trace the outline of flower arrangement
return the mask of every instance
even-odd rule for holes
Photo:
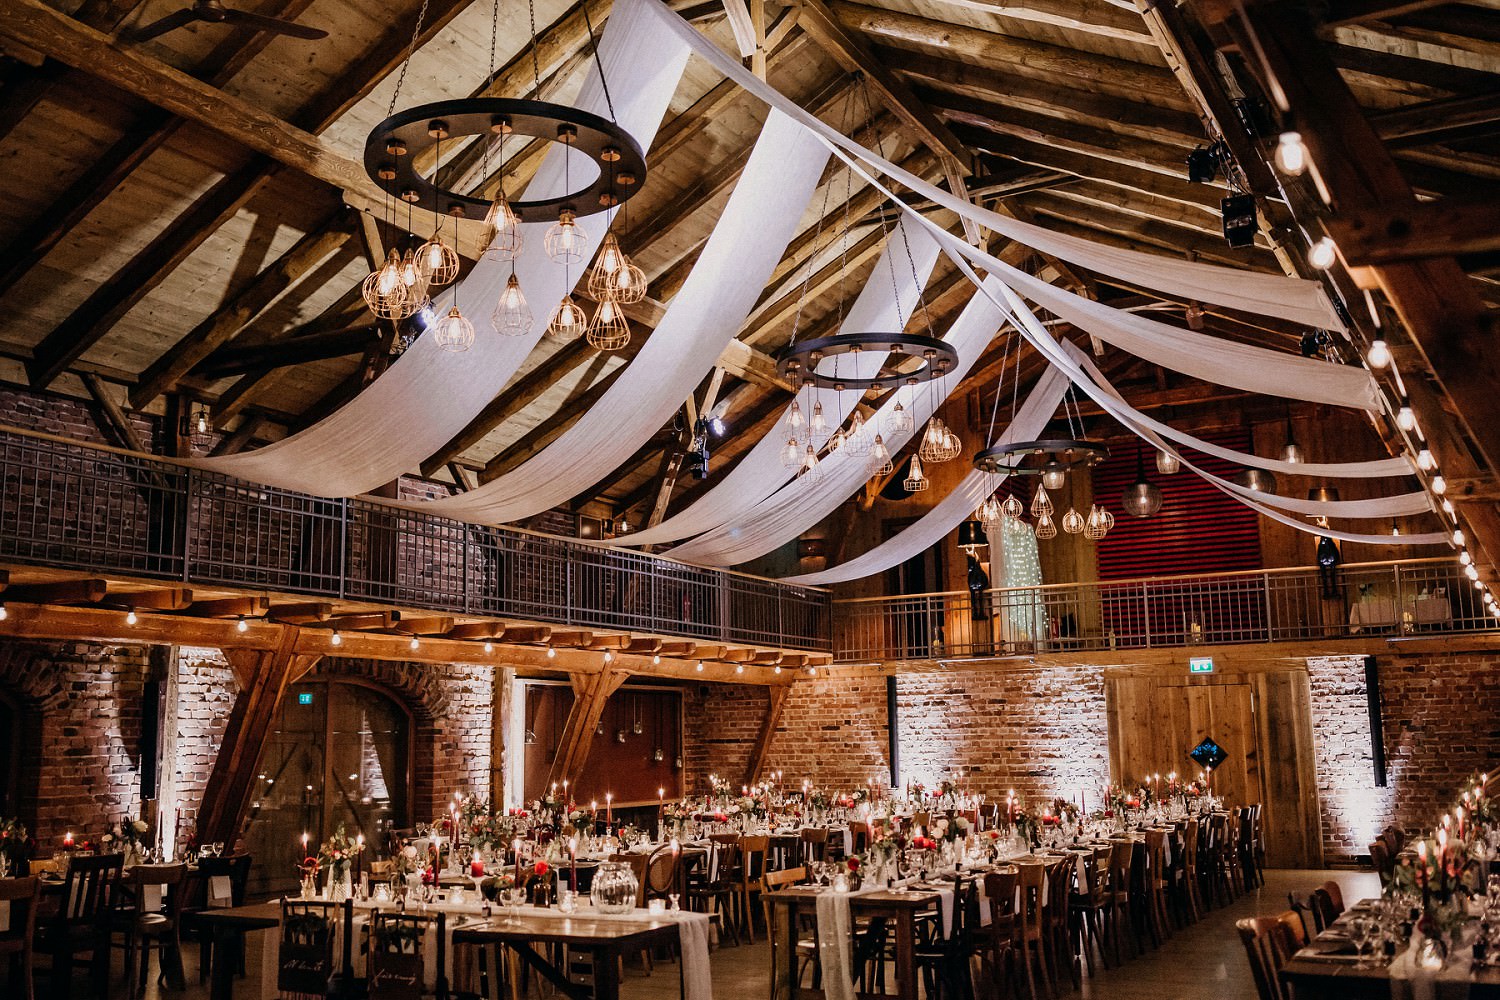
[[[149,826],[144,820],[126,815],[100,838],[105,850],[112,850],[118,845],[136,853],[144,846]]]
[[[926,788],[924,784],[920,782],[909,782],[906,787],[906,798],[920,801],[925,795]]]
[[[813,809],[825,810],[829,808],[831,803],[828,795],[825,791],[818,789],[812,789],[807,801]]]
[[[963,815],[955,815],[950,818],[939,818],[933,822],[932,831],[938,839],[954,842],[967,839],[971,824],[967,817]]]
[[[31,856],[33,846],[26,826],[17,819],[0,817],[0,855],[1,867],[9,868],[18,865]]]
[[[1050,814],[1071,823],[1077,823],[1080,811],[1078,803],[1059,797],[1054,797],[1050,806]]]
[[[596,817],[595,809],[581,806],[574,806],[566,812],[566,825],[579,832],[591,832],[594,828]]]
[[[340,823],[332,835],[320,845],[317,859],[320,865],[328,865],[337,872],[349,866],[355,856],[363,852],[364,848],[363,842],[348,835],[343,824]]]
[[[949,779],[944,779],[939,782],[937,793],[938,797],[955,796],[959,795],[959,786],[956,781]]]
[[[392,864],[391,870],[393,875],[403,877],[416,873],[418,869],[418,852],[416,846],[411,844],[407,844],[394,854],[391,860]]]

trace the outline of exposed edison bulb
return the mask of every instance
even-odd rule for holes
[[[243,633],[248,632],[248,623],[244,618],[240,618],[237,623],[236,627],[238,632]]]
[[[126,624],[132,626],[138,623],[138,617],[135,611],[132,609],[128,611],[125,620]]]
[[[1061,490],[1066,482],[1066,470],[1058,461],[1054,460],[1047,463],[1041,476],[1041,482],[1046,489],[1053,490]]]
[[[914,420],[910,412],[905,409],[900,401],[896,401],[890,416],[888,429],[892,432],[893,436],[908,433],[914,430],[915,426]]]
[[[1030,507],[1031,514],[1037,518],[1049,517],[1055,510],[1045,488],[1039,484]]]
[[[1312,245],[1309,249],[1307,258],[1310,265],[1319,270],[1326,270],[1332,266],[1336,259],[1336,246],[1330,237],[1324,236]]]
[[[377,292],[382,295],[389,295],[395,293],[402,286],[401,275],[401,263],[398,251],[392,249],[389,254],[387,260],[378,273]]]
[[[1411,432],[1415,430],[1417,426],[1417,422],[1414,412],[1411,407],[1401,407],[1397,414],[1396,421],[1399,428],[1404,431]]]
[[[1372,369],[1383,369],[1391,363],[1391,356],[1387,343],[1382,339],[1375,339],[1371,343],[1365,359]]]
[[[903,487],[909,493],[915,493],[925,491],[929,485],[929,480],[924,476],[920,455],[912,455],[907,477],[903,481]]]
[[[1424,471],[1430,471],[1435,467],[1436,463],[1432,453],[1427,449],[1421,449],[1418,453],[1416,461],[1418,468]]]
[[[410,293],[420,290],[421,294],[425,296],[426,282],[425,277],[417,261],[414,251],[408,249],[402,258],[400,269],[400,280]]]
[[[810,442],[806,447],[797,473],[799,481],[814,483],[820,480],[822,474],[817,453]]]
[[[809,426],[813,437],[824,437],[828,432],[828,424],[820,400],[813,405],[812,415]]]
[[[805,419],[798,401],[794,399],[787,412],[785,422],[787,429],[794,434],[800,433],[806,426]]]
[[[627,321],[619,304],[611,298],[605,298],[600,303],[587,334],[588,343],[597,349],[603,351],[619,350],[628,345],[631,339],[631,332]]]
[[[1455,529],[1452,535],[1452,543],[1456,546],[1463,547],[1466,543],[1465,533],[1460,529]]]
[[[1008,517],[1012,519],[1018,519],[1024,514],[1024,506],[1018,497],[1012,494],[1001,504],[1002,512]]]
[[[456,353],[468,351],[475,338],[475,331],[471,322],[463,315],[455,304],[433,329],[433,336],[439,347],[446,351]]]
[[[794,438],[789,438],[785,446],[781,449],[780,456],[782,466],[789,471],[795,471],[800,467],[802,458],[802,450],[798,440]]]
[[[892,457],[884,442],[881,434],[877,433],[871,445],[868,461],[871,475],[887,475],[894,471]]]
[[[547,255],[553,262],[563,264],[578,263],[585,259],[588,245],[588,235],[577,222],[575,211],[564,208],[559,213],[559,220],[545,233],[544,244]]]
[[[330,643],[334,646],[339,646],[342,642],[341,634],[335,630],[330,637]]]
[[[1181,469],[1181,462],[1177,456],[1158,449],[1155,459],[1155,463],[1159,473],[1163,475],[1173,475]]]
[[[1078,534],[1083,532],[1086,526],[1084,519],[1076,510],[1070,507],[1068,511],[1063,516],[1061,524],[1063,531],[1070,534]]]
[[[200,408],[196,418],[196,429],[199,434],[203,434],[207,432],[208,428],[208,422],[206,412]]]
[[[862,458],[869,456],[871,451],[871,439],[869,434],[865,432],[865,422],[859,411],[855,410],[851,416],[845,438],[844,447],[851,456]]]
[[[484,222],[488,236],[484,253],[502,260],[514,260],[519,254],[523,246],[523,240],[520,229],[520,219],[505,199],[501,197],[494,201],[487,212]]]
[[[408,308],[406,287],[401,281],[401,263],[399,253],[394,248],[380,268],[368,275],[362,285],[362,295],[368,307],[376,317],[386,319],[401,319],[409,315],[413,309]]]
[[[554,310],[549,320],[546,335],[555,340],[567,342],[575,340],[584,334],[588,324],[588,319],[582,308],[569,295],[565,295]]]
[[[1451,517],[1455,515],[1455,510],[1454,506],[1450,500],[1444,499],[1440,505],[1443,512]]]
[[[440,286],[450,283],[458,276],[460,269],[459,255],[441,239],[436,233],[430,240],[419,248],[416,255],[417,264],[429,285]]]
[[[529,333],[533,323],[533,316],[516,275],[512,273],[498,299],[496,306],[491,315],[491,324],[497,333],[507,336],[523,336]]]
[[[1307,149],[1299,133],[1295,131],[1288,131],[1281,134],[1273,157],[1279,170],[1291,176],[1298,176],[1307,169]]]
[[[1467,566],[1472,563],[1472,556],[1466,549],[1460,551],[1458,558],[1460,565]]]
[[[1035,528],[1035,536],[1039,539],[1045,540],[1054,538],[1058,535],[1058,530],[1050,515],[1044,515],[1037,518]]]
[[[1472,564],[1465,567],[1464,572],[1467,578],[1475,582],[1478,578],[1478,569]]]
[[[1430,487],[1433,493],[1440,496],[1446,492],[1446,482],[1443,476],[1437,475],[1432,478],[1430,483]]]

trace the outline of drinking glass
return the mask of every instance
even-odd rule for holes
[[[1374,930],[1373,921],[1369,918],[1362,916],[1354,916],[1348,922],[1348,927],[1350,939],[1355,946],[1358,959],[1357,968],[1369,968],[1371,964],[1366,961],[1365,951],[1371,940],[1372,931]]]

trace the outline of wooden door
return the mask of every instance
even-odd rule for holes
[[[1222,675],[1190,681],[1180,675],[1125,674],[1106,678],[1111,780],[1120,783],[1135,782],[1153,774],[1195,777],[1200,769],[1187,754],[1204,739],[1211,737],[1229,755],[1213,775],[1214,791],[1234,807],[1261,802],[1269,865],[1280,867],[1321,867],[1322,857],[1306,675],[1288,671]]]

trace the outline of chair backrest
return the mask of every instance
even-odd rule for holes
[[[1320,887],[1312,891],[1310,902],[1310,907],[1313,913],[1316,929],[1320,932],[1328,928],[1338,916],[1338,912],[1334,906],[1329,894],[1325,888]]]
[[[981,917],[978,899],[978,883],[975,877],[956,874],[952,876],[954,896],[952,917],[945,943],[957,953],[967,956],[968,945],[976,929],[980,926]]]
[[[70,858],[65,879],[63,902],[58,914],[58,919],[61,924],[83,925],[92,924],[101,925],[106,922],[115,897],[115,891],[123,870],[123,854],[106,855],[75,855]]]
[[[804,864],[815,861],[825,861],[827,853],[828,833],[827,828],[803,828],[800,833],[801,839],[801,859]]]
[[[1406,839],[1403,831],[1393,826],[1388,826],[1381,832],[1381,837],[1386,843],[1393,858],[1400,853]]]
[[[128,880],[135,897],[137,908],[139,913],[154,912],[165,915],[174,924],[180,915],[186,900],[186,887],[187,867],[186,863],[153,865],[136,865],[129,871]],[[153,891],[148,892],[148,887],[152,890],[160,890],[159,894]]]
[[[1069,898],[1072,888],[1075,863],[1072,857],[1065,855],[1047,865],[1047,912],[1051,923],[1056,924],[1066,922],[1069,911]]]
[[[508,947],[501,942],[466,940],[461,930],[454,933],[453,942],[451,986],[453,996],[462,1000],[511,1000],[508,964]]]
[[[984,877],[984,895],[990,902],[992,922],[996,920],[1013,920],[1016,908],[1016,894],[1019,877],[1018,870],[1012,869],[986,873]]]
[[[9,928],[0,932],[0,941],[22,940],[24,951],[30,951],[34,940],[37,911],[40,898],[41,882],[37,876],[0,879],[0,901],[9,905]]]
[[[736,838],[728,842],[715,842],[711,844],[707,860],[707,867],[702,876],[711,884],[720,887],[727,885],[735,875],[739,857],[739,846]]]
[[[913,813],[912,821],[914,825],[922,827],[924,832],[931,832],[926,830],[930,823],[930,813],[927,811],[918,811]]]
[[[1236,921],[1236,926],[1245,949],[1259,997],[1263,1000],[1285,1000],[1279,974],[1281,965],[1273,937],[1279,925],[1277,917],[1255,917]]]
[[[1078,860],[1075,864],[1075,872],[1080,861],[1083,877],[1083,883],[1077,886],[1075,890],[1080,896],[1092,897],[1097,894],[1099,883],[1097,872],[1097,855],[1091,851],[1085,854],[1081,853],[1076,856]]]
[[[284,900],[282,904],[281,932],[278,957],[277,988],[282,994],[298,994],[321,996],[327,993],[329,980],[334,972],[335,909],[326,904]]]
[[[1387,846],[1383,840],[1377,839],[1368,845],[1372,866],[1380,876],[1383,883],[1389,883],[1394,873],[1394,862]]]
[[[1300,912],[1295,909],[1290,909],[1278,914],[1276,918],[1281,926],[1281,931],[1286,935],[1287,956],[1308,944],[1308,935],[1306,925]]]
[[[1130,884],[1130,876],[1134,847],[1132,842],[1124,840],[1111,842],[1109,868],[1109,888],[1111,892],[1120,893],[1128,891]]]
[[[611,855],[610,861],[631,865],[636,878],[638,886],[637,899],[637,907],[644,906],[647,898],[648,866],[649,859],[646,855],[633,853]]]
[[[374,1000],[420,1000],[424,982],[424,938],[435,923],[440,948],[445,937],[444,928],[446,914],[439,912],[436,917],[425,914],[390,913],[376,911],[369,924],[367,968],[368,980],[368,996]]]
[[[663,898],[671,894],[680,892],[678,877],[680,864],[680,851],[675,851],[668,845],[656,849],[649,857],[646,872],[646,898]]]
[[[1185,868],[1189,871],[1196,870],[1197,862],[1199,835],[1199,820],[1189,818],[1183,826],[1182,835],[1183,861]]]
[[[1040,927],[1045,906],[1044,893],[1047,881],[1047,869],[1044,864],[1018,864],[1020,899],[1018,914],[1023,927],[1029,931]]]
[[[1148,866],[1154,877],[1160,878],[1165,877],[1167,833],[1162,830],[1148,830],[1145,834]]]
[[[212,879],[217,878],[228,878],[230,890],[229,905],[237,907],[245,904],[246,887],[253,859],[250,854],[234,854],[236,855],[201,858],[198,863],[199,878],[193,881],[199,886],[194,892],[194,896],[201,896],[212,906]]]
[[[766,892],[774,892],[785,886],[799,884],[807,880],[807,867],[795,867],[776,871],[766,872],[764,876],[764,888]]]
[[[868,849],[868,845],[871,838],[871,829],[870,824],[862,822],[851,822],[849,825],[852,850],[856,853],[862,853]]]
[[[760,835],[758,836],[744,836],[739,839],[742,878],[745,884],[751,886],[759,884],[766,872],[766,857],[770,841],[768,836]]]
[[[1344,912],[1345,906],[1340,885],[1334,881],[1330,880],[1323,883],[1322,889],[1327,893],[1336,917]]]
[[[737,844],[741,837],[741,835],[733,833],[718,833],[710,835],[708,839],[710,843],[719,844]]]

